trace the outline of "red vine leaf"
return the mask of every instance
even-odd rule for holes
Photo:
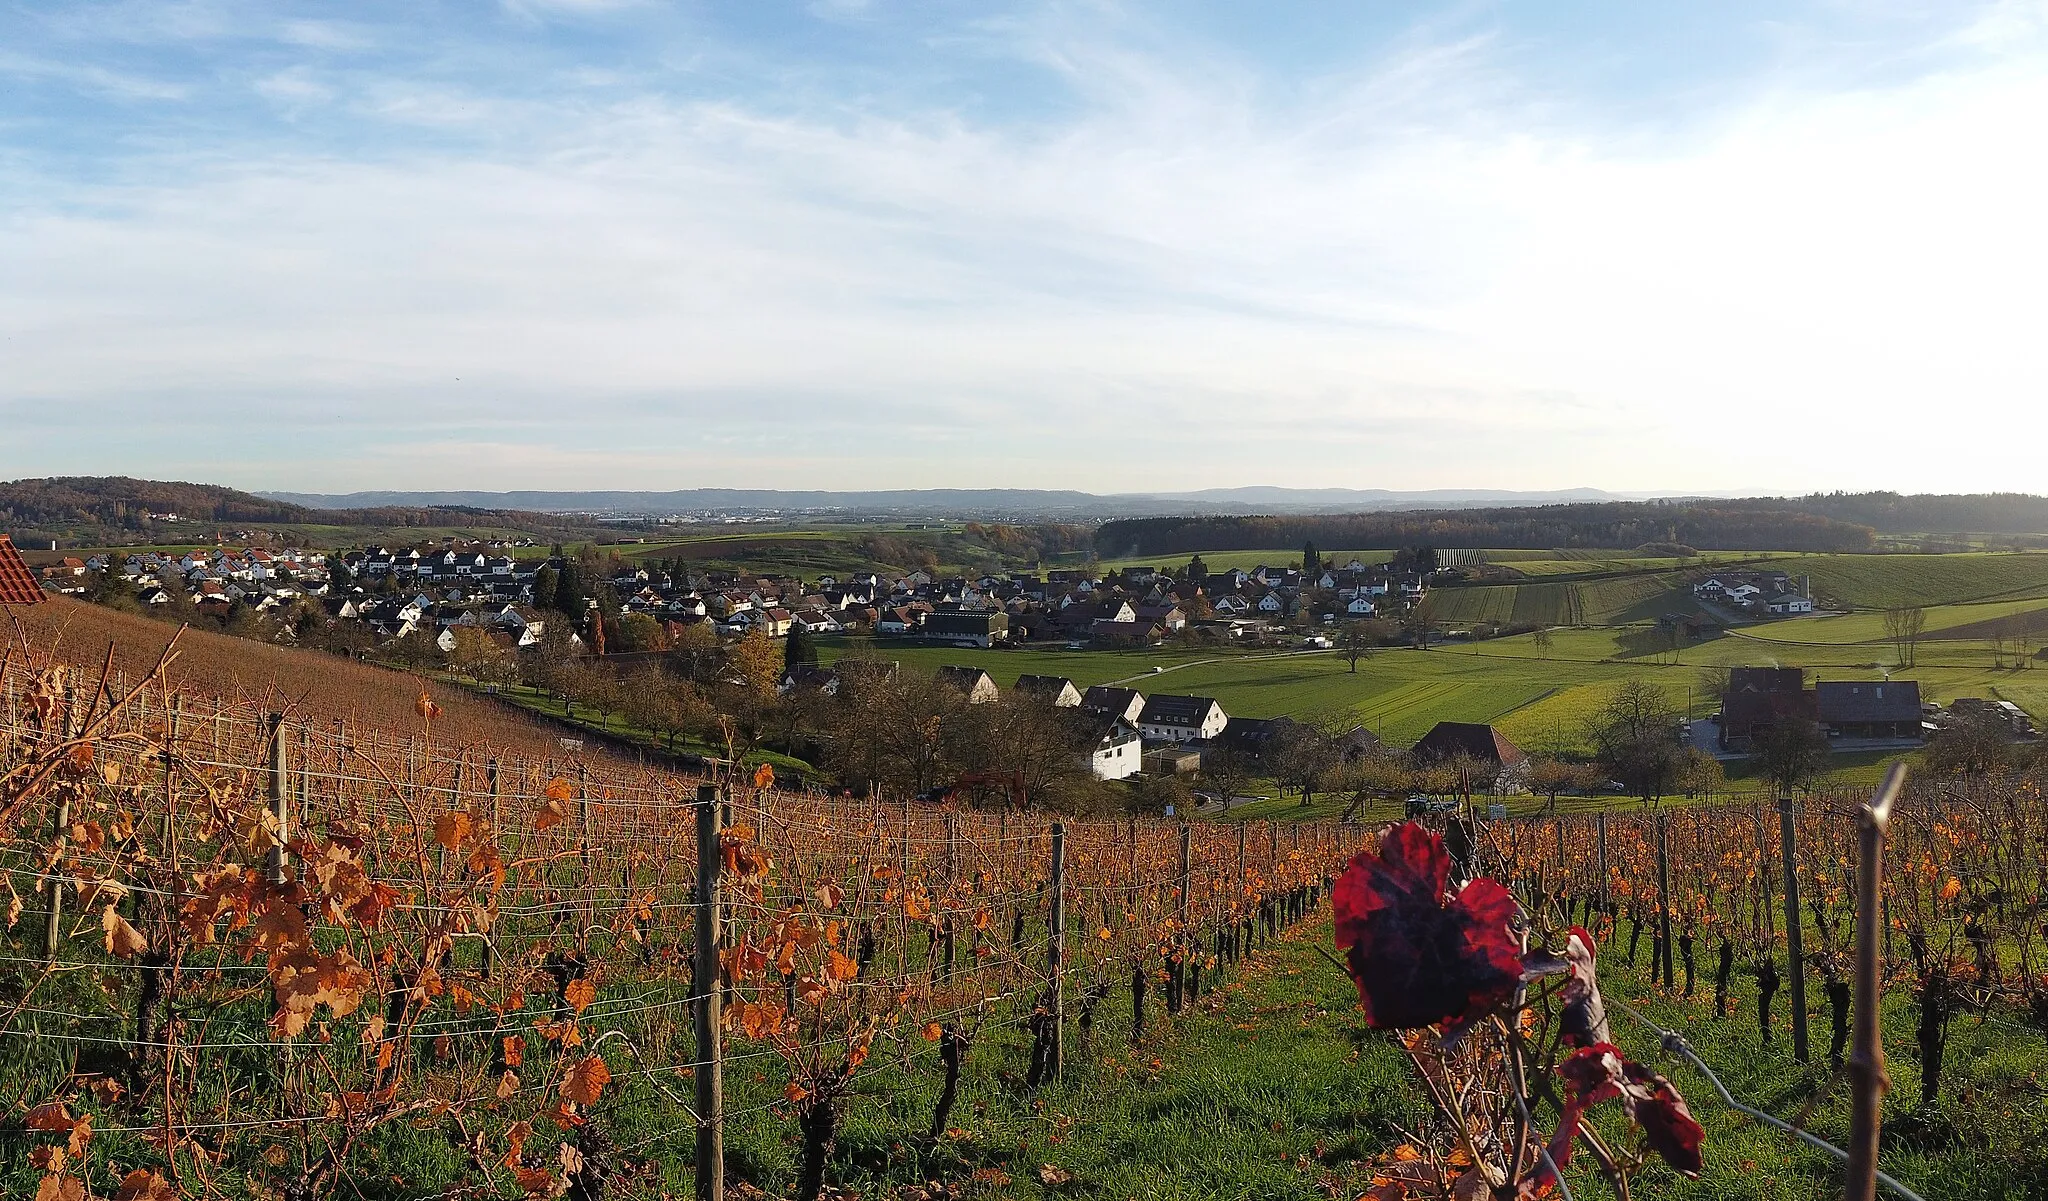
[[[1522,978],[1520,947],[1508,927],[1519,911],[1511,895],[1495,881],[1483,878],[1472,881],[1451,898],[1445,896],[1451,864],[1441,837],[1410,821],[1388,830],[1377,854],[1362,852],[1354,857],[1332,890],[1336,946],[1347,951],[1347,967],[1358,989],[1369,1026],[1384,1029],[1414,1028],[1485,1014],[1510,1000]]]

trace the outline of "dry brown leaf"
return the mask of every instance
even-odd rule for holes
[[[102,922],[106,952],[124,959],[132,958],[148,949],[148,940],[130,923],[117,912],[114,905],[110,904],[104,908]]]
[[[608,1067],[601,1057],[593,1055],[580,1060],[570,1068],[561,1085],[561,1091],[564,1098],[578,1105],[586,1107],[595,1104],[604,1086],[612,1079]]]

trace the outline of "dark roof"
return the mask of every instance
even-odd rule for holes
[[[1123,713],[1128,709],[1134,699],[1144,701],[1143,696],[1134,689],[1099,685],[1087,689],[1083,695],[1082,708],[1093,711]]]
[[[1512,765],[1526,761],[1529,756],[1490,725],[1473,723],[1438,722],[1411,750],[1418,759],[1429,760],[1450,759],[1461,755],[1484,762]]]
[[[964,692],[971,692],[984,677],[993,683],[993,678],[983,669],[977,667],[948,665],[937,668],[933,677],[940,682],[954,686]]]
[[[1068,687],[1072,686],[1072,681],[1065,677],[1042,675],[1021,675],[1016,682],[1015,690],[1021,693],[1054,697],[1058,696]]]
[[[0,534],[0,604],[31,606],[40,603],[46,598],[42,588],[7,536]]]
[[[1103,713],[1080,709],[1070,709],[1062,712],[1072,714],[1071,720],[1079,732],[1084,745],[1094,748],[1139,737],[1137,727],[1118,714]]]
[[[1804,671],[1799,668],[1738,667],[1731,670],[1728,687],[1722,699],[1724,729],[1747,733],[1748,728],[1790,718],[1815,720],[1815,694],[1804,690]]]
[[[1176,725],[1192,727],[1198,725],[1211,707],[1216,707],[1217,703],[1213,698],[1190,696],[1163,695],[1150,697],[1139,717],[1141,723],[1157,725]]]
[[[1884,723],[1910,722],[1917,726],[1921,716],[1919,687],[1915,681],[1839,681],[1815,683],[1815,691],[1819,720],[1830,724],[1879,722]]]
[[[954,610],[928,613],[923,622],[924,632],[943,635],[984,635],[1000,630],[1007,630],[1009,623],[1008,615],[1000,610],[988,611]]]

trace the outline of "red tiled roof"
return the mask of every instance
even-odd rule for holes
[[[7,536],[0,534],[0,604],[19,605],[34,605],[42,602],[46,598],[33,573],[20,556]]]

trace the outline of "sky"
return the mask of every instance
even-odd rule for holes
[[[1598,488],[1640,492],[2047,491],[2048,3],[1779,0],[1769,3],[1004,2],[545,0],[0,2],[0,477],[119,473],[271,490],[1054,487],[1110,492],[1244,486]]]

